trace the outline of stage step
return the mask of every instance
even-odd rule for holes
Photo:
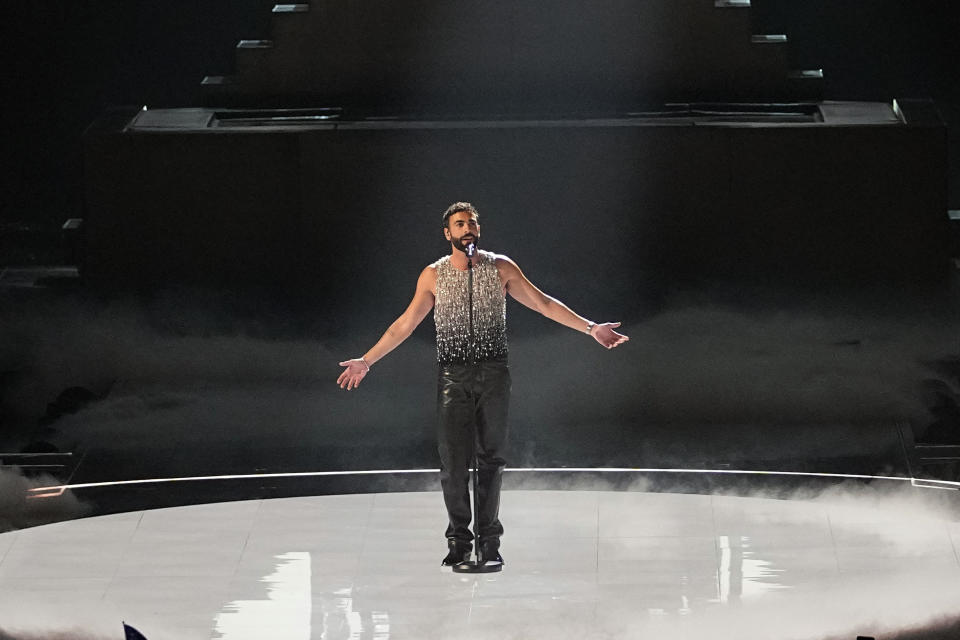
[[[219,87],[236,84],[236,80],[235,76],[225,76],[218,75],[214,76],[205,76],[201,82],[201,85],[208,88]]]
[[[795,70],[788,73],[788,80],[794,90],[796,99],[800,101],[815,102],[821,102],[824,98],[824,74],[822,69],[810,69],[806,70]]]
[[[271,28],[265,39],[241,40],[237,46],[233,80],[204,80],[202,92],[205,105],[249,107],[275,105],[292,107],[324,104],[394,109],[401,101],[410,110],[463,111],[463,101],[450,98],[463,91],[479,94],[469,105],[478,112],[618,109],[669,101],[787,102],[811,100],[822,94],[822,79],[811,78],[810,71],[791,76],[785,33],[757,33],[750,11],[715,11],[701,0],[660,0],[639,5],[631,0],[615,0],[607,13],[590,14],[559,8],[547,11],[536,0],[517,0],[511,17],[469,0],[451,0],[450,10],[467,23],[481,25],[460,37],[460,48],[447,44],[442,20],[406,11],[389,0],[370,0],[359,5],[335,3],[322,9],[308,2],[273,4]],[[750,0],[713,0],[716,9],[751,9]],[[480,58],[463,53],[472,49],[486,52]],[[440,43],[425,53],[422,42]],[[378,42],[378,48],[364,46],[364,42]]]
[[[235,67],[236,75],[240,78],[246,78],[269,66],[271,62],[270,57],[274,51],[274,40],[260,39],[262,40],[241,40],[236,47]]]
[[[770,79],[783,78],[789,69],[787,44],[788,40],[786,34],[753,34],[750,40],[752,55],[757,61],[754,65],[745,66],[750,72],[755,73],[757,78],[766,78]],[[755,84],[764,92],[751,98],[762,101],[768,97],[767,89],[763,88],[764,84],[773,85],[774,83],[769,82],[765,83],[761,82]],[[743,82],[741,86],[749,86],[753,83]],[[791,96],[781,93],[786,98]]]
[[[790,79],[807,80],[815,81],[818,80],[823,80],[824,76],[822,69],[812,69],[810,70],[799,70],[791,71],[789,75]]]
[[[205,76],[201,82],[201,95],[203,100],[206,105],[215,105],[219,106],[232,104],[232,97],[239,87],[236,76],[232,75],[212,75],[210,76]]]
[[[236,48],[239,49],[251,49],[255,50],[272,49],[274,45],[272,40],[240,40]]]
[[[310,5],[308,4],[298,3],[300,4],[276,4],[271,11],[276,14],[302,13],[310,11]]]
[[[907,460],[911,476],[915,478],[929,478],[932,473],[935,478],[942,478],[943,472],[955,473],[955,464],[960,461],[960,444],[949,442],[918,442],[912,426],[906,423],[898,425],[898,429],[902,447]]]
[[[71,470],[75,470],[78,463],[72,452],[57,452],[38,451],[34,452],[0,452],[0,469],[14,469],[32,475],[42,473],[64,481],[70,474]]]
[[[272,42],[282,43],[295,42],[308,42],[314,40],[317,34],[316,14],[311,12],[311,5],[303,3],[295,4],[276,4],[272,10],[273,18],[271,26]]]
[[[786,34],[756,34],[751,37],[751,42],[755,44],[787,44],[788,39]]]

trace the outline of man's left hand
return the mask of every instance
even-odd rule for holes
[[[615,323],[604,323],[595,325],[591,330],[590,334],[598,343],[607,348],[611,349],[629,340],[628,336],[621,334],[613,329],[620,327],[621,323],[617,322]]]

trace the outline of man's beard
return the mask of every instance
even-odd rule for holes
[[[467,251],[467,246],[472,242],[476,248],[479,244],[479,236],[471,234],[466,234],[458,238],[454,238],[451,242],[452,246],[456,249],[464,253],[468,252]],[[466,235],[471,235],[473,239],[468,242],[464,243],[463,240]]]

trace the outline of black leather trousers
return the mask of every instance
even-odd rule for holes
[[[479,516],[478,529],[481,540],[499,538],[504,531],[498,517],[502,474],[505,463],[504,454],[508,436],[507,418],[511,384],[509,369],[506,361],[488,361],[474,364],[457,364],[440,366],[438,378],[438,447],[441,464],[440,479],[449,519],[446,537],[466,541],[474,540],[469,526],[473,517],[468,489],[469,470],[472,465],[474,429],[475,424],[478,467],[477,503]]]

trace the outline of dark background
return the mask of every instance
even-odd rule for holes
[[[205,75],[228,74],[233,70],[235,43],[242,38],[267,37],[272,0],[57,0],[47,3],[10,3],[5,9],[4,144],[0,222],[57,226],[70,217],[82,217],[81,133],[109,105],[189,106],[199,104],[199,82]],[[754,0],[755,33],[788,33],[793,68],[824,68],[826,99],[884,101],[897,97],[933,98],[949,126],[951,155],[950,208],[960,208],[960,171],[955,160],[960,154],[960,81],[956,72],[960,10],[952,0],[886,0],[839,2],[832,0]]]
[[[517,258],[535,283],[595,320],[622,320],[632,342],[611,352],[510,302],[511,360],[514,373],[514,465],[727,467],[872,473],[905,471],[897,426],[907,420],[924,434],[937,417],[929,413],[921,385],[933,377],[946,389],[957,382],[956,286],[929,291],[895,282],[838,289],[826,278],[800,288],[711,282],[680,290],[671,281],[644,289],[645,274],[634,268],[627,278],[609,267],[638,228],[638,216],[606,210],[602,228],[585,219],[541,216],[557,202],[532,194],[508,200],[493,180],[464,194],[480,205],[485,245]],[[447,251],[439,233],[439,212],[476,177],[468,168],[441,173],[444,145],[427,146],[441,189],[416,189],[411,163],[370,167],[376,191],[332,171],[310,191],[333,190],[338,203],[356,199],[355,207],[310,219],[333,237],[352,241],[326,258],[369,267],[348,284],[322,273],[330,288],[306,309],[286,309],[284,298],[238,300],[227,291],[171,292],[106,301],[34,290],[19,307],[13,291],[0,298],[0,356],[5,394],[0,413],[11,448],[41,439],[82,459],[73,481],[202,474],[434,466],[434,345],[430,320],[383,363],[356,394],[336,389],[337,361],[364,353],[410,298],[415,270]],[[67,217],[83,217],[82,133],[109,105],[196,106],[202,76],[232,72],[236,40],[267,35],[271,3],[261,0],[73,1],[12,5],[7,10],[4,159],[2,221],[7,231],[22,226],[57,229]],[[905,97],[932,98],[949,124],[953,156],[957,158],[960,85],[953,70],[959,13],[949,1],[755,0],[756,33],[788,33],[793,68],[824,68],[827,99],[882,101]],[[515,180],[521,193],[523,170],[549,181],[563,175],[553,158],[528,167],[491,157],[488,163]],[[55,401],[64,388],[85,387],[98,399],[81,412],[61,415]],[[600,175],[596,188],[618,174],[597,160],[574,177]],[[777,199],[762,183],[750,194],[759,208]],[[951,170],[950,208],[960,207],[957,169]],[[565,205],[600,206],[590,189]],[[397,238],[393,251],[373,251],[380,237]],[[647,180],[668,182],[672,176],[644,167]],[[380,156],[405,160],[406,142]],[[850,144],[851,157],[871,152],[864,144]],[[267,245],[262,236],[250,236],[256,247]],[[193,146],[193,161],[206,147]]]

